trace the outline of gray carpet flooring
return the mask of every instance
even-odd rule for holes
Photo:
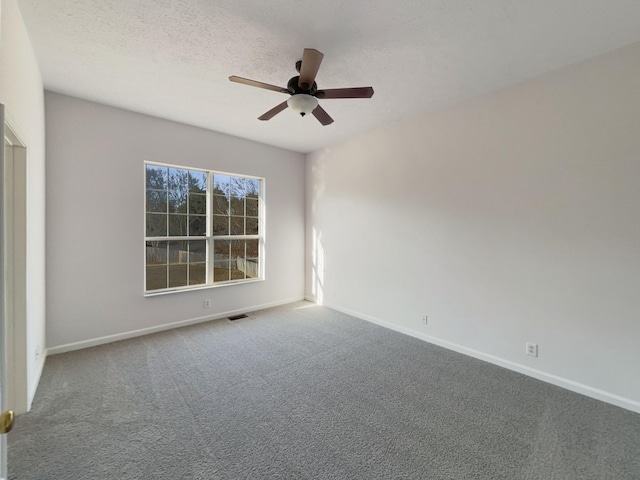
[[[9,473],[10,479],[467,479],[640,479],[640,415],[635,414],[324,308],[303,302],[249,314],[249,318],[233,321],[219,320],[48,358],[32,411],[19,417],[9,439]]]

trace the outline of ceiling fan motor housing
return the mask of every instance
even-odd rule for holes
[[[287,85],[287,89],[291,95],[302,94],[306,94],[310,95],[315,96],[317,89],[317,85],[315,81],[313,83],[310,88],[306,89],[301,88],[298,83],[299,81],[299,76],[295,76],[289,80]]]

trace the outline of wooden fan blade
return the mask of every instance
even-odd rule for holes
[[[311,112],[317,118],[320,123],[324,126],[328,125],[334,122],[334,121],[324,109],[319,105]]]
[[[265,89],[283,93],[289,94],[289,91],[285,88],[272,85],[240,77],[236,76],[230,76],[229,80],[233,82]]]
[[[370,98],[374,95],[374,91],[372,87],[355,87],[353,88],[346,88],[332,89],[318,90],[316,93],[316,97],[322,99],[330,99],[353,98]]]
[[[314,49],[309,49],[305,48],[303,54],[298,84],[300,88],[308,89],[312,86],[315,79],[324,55],[320,52]]]
[[[285,101],[280,104],[265,113],[259,117],[257,118],[260,120],[265,121],[269,120],[277,114],[284,110],[288,107],[287,101]]]

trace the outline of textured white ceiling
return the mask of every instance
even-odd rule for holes
[[[46,89],[230,134],[301,152],[309,152],[394,121],[443,107],[640,40],[640,0],[627,0],[276,0],[18,0],[42,71]],[[289,97],[283,94],[228,82],[230,74],[282,86],[296,73],[295,64],[305,47],[318,49],[326,55],[316,80],[321,89],[372,85],[376,92],[372,99],[321,100],[321,104],[336,122],[323,128],[312,115],[301,118],[286,110],[267,122],[257,121],[258,116]]]

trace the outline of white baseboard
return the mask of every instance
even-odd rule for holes
[[[335,305],[324,305],[330,308],[352,316],[378,325],[422,340],[462,354],[470,356],[508,369],[598,400],[635,412],[640,414],[640,402],[633,400],[580,383],[535,369],[507,360],[475,350],[444,340],[384,321],[368,315]]]
[[[232,315],[264,309],[296,302],[301,301],[305,298],[301,296],[294,298],[272,302],[264,304],[250,306],[206,316],[199,317],[141,329],[111,335],[47,348],[47,355],[53,355],[91,347],[159,332],[227,317]]]

